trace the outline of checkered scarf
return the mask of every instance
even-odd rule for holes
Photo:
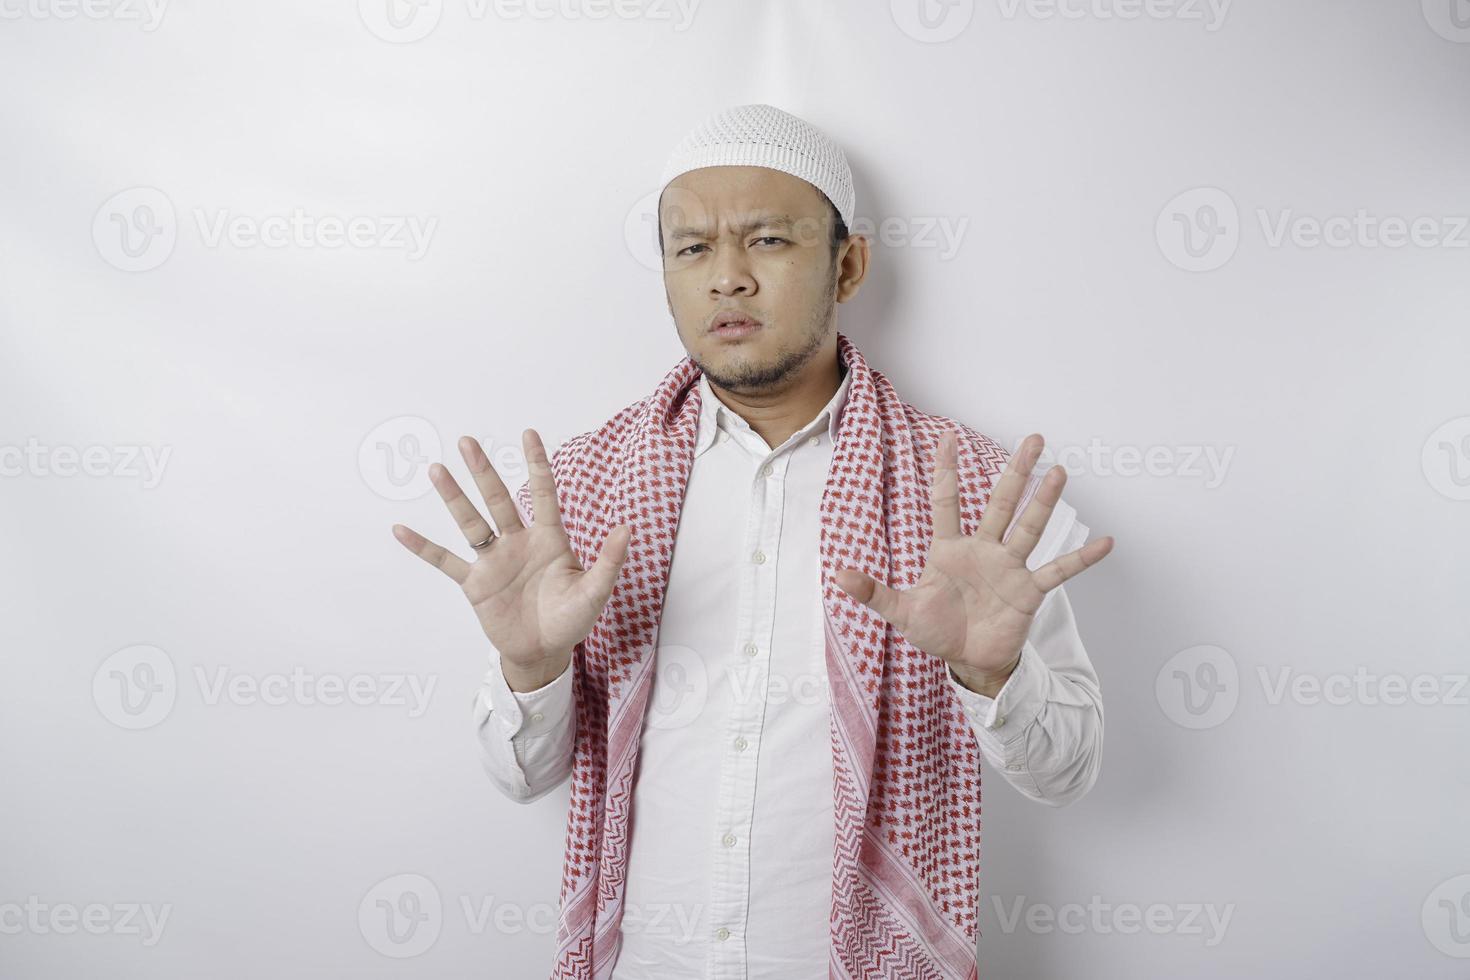
[[[835,834],[829,963],[831,980],[974,980],[981,803],[979,746],[941,660],[915,648],[881,617],[843,592],[833,581],[837,568],[853,567],[899,590],[915,584],[925,566],[932,529],[929,490],[941,432],[957,431],[962,532],[972,534],[1009,455],[1000,445],[955,420],[927,414],[902,401],[891,384],[840,331],[837,352],[852,375],[820,507],[820,558],[826,658],[831,694]],[[596,430],[568,439],[551,458],[563,522],[577,558],[590,567],[611,528],[625,522],[635,530],[615,590],[590,634],[574,651],[576,731],[554,980],[606,980],[618,955],[636,760],[654,672],[654,643],[685,489],[693,460],[699,414],[698,368],[687,356],[664,377],[652,395],[626,407]],[[528,484],[517,493],[517,504],[529,522],[531,505]]]

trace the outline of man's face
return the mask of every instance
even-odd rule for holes
[[[718,387],[747,392],[780,389],[823,348],[835,325],[837,269],[831,254],[832,209],[820,191],[806,181],[766,167],[719,166],[689,171],[667,185],[660,199],[666,296],[681,340],[690,357]],[[724,337],[710,330],[716,314],[735,311],[760,322],[760,328],[741,337]]]

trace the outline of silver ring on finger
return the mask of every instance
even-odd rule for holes
[[[488,548],[498,537],[493,533],[483,541],[478,543],[471,543],[472,549],[479,551]]]

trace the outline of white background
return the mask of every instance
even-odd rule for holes
[[[1193,0],[987,0],[919,9],[916,3],[765,2],[490,8],[460,0],[403,8],[395,29],[383,1],[174,3],[154,16],[123,0],[0,0],[0,733],[0,975],[7,977],[543,977],[550,972],[567,788],[524,808],[498,796],[479,768],[469,715],[488,649],[458,590],[390,537],[396,521],[452,543],[457,534],[423,474],[465,432],[485,439],[509,483],[524,481],[519,433],[534,425],[552,447],[647,393],[683,355],[648,257],[648,210],[662,159],[692,124],[722,105],[768,101],[805,117],[842,143],[855,172],[859,221],[886,228],[862,291],[839,311],[839,325],[918,407],[961,419],[1009,446],[1038,430],[1069,468],[1067,498],[1115,554],[1068,586],[1108,707],[1101,781],[1077,804],[1055,810],[1026,801],[993,773],[985,777],[980,972],[990,978],[1465,977],[1470,970],[1469,693],[1470,493],[1470,229],[1470,5],[1462,0],[1242,0],[1221,10]],[[316,683],[369,684],[367,705],[213,696],[216,679],[262,680],[299,669]],[[308,228],[359,218],[360,244],[330,247],[306,232],[267,248],[241,235],[299,210]],[[409,944],[386,936],[380,897],[401,909],[404,889],[438,900]],[[404,217],[432,230],[420,255],[397,246],[391,225]],[[123,679],[157,687],[152,717],[129,714]],[[426,705],[384,703],[408,676],[429,688]],[[1155,905],[1172,926],[1130,931],[1129,912]],[[169,911],[153,942],[126,905]],[[1380,702],[1418,676],[1431,704]],[[1289,687],[1299,676],[1344,696],[1335,705]],[[1310,223],[1337,218],[1338,244],[1313,243]],[[100,934],[61,931],[90,904]],[[1153,473],[1120,473],[1130,453],[1155,459]],[[168,453],[153,476],[131,452]],[[67,447],[93,463],[69,476]]]

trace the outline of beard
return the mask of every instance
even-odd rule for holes
[[[823,300],[811,310],[801,332],[790,345],[784,345],[769,359],[758,358],[744,353],[737,353],[732,362],[721,368],[713,368],[697,358],[692,358],[711,383],[717,387],[734,392],[749,393],[781,389],[805,367],[820,351],[833,325],[835,310],[835,281]]]

